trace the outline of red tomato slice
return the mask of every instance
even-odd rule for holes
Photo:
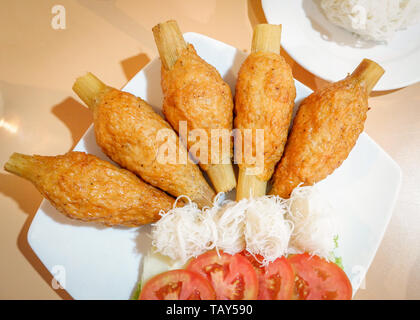
[[[187,266],[187,270],[196,272],[205,277],[210,281],[216,293],[217,300],[253,300],[257,299],[258,293],[258,280],[257,275],[251,263],[243,256],[239,254],[232,255],[219,251],[219,254],[214,250],[203,254],[192,260]]]
[[[208,280],[193,272],[180,269],[182,270],[171,270],[158,275],[150,279],[143,287],[140,295],[139,300],[214,300],[216,296],[214,290]]]
[[[242,253],[252,264],[258,276],[259,282],[259,289],[258,300],[288,300],[292,299],[294,287],[294,272],[291,265],[288,260],[284,257],[279,258],[266,266],[262,266],[260,262],[263,262],[263,257],[258,255],[256,256],[257,260],[248,251],[243,251]]]
[[[288,258],[296,274],[295,281],[295,298],[301,300],[350,300],[352,297],[352,286],[347,276],[339,266],[332,262],[330,262],[315,255],[312,256],[307,253],[294,255]]]

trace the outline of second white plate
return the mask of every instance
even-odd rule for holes
[[[400,88],[420,81],[420,27],[420,23],[410,27],[406,30],[396,32],[395,36],[388,44],[376,44],[372,42],[359,42],[353,34],[329,22],[320,9],[319,0],[262,0],[263,9],[268,22],[274,24],[282,24],[282,46],[294,60],[306,69],[317,76],[330,81],[340,80],[353,71],[363,58],[368,58],[380,64],[386,71],[373,90],[388,90]]]

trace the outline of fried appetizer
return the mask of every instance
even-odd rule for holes
[[[207,155],[203,155],[201,148],[197,155],[200,166],[208,175],[214,187],[217,192],[226,192],[236,187],[236,181],[231,161],[232,153],[232,140],[231,135],[233,116],[233,101],[230,87],[225,83],[216,69],[198,56],[193,46],[185,42],[176,22],[170,21],[156,25],[153,29],[155,39],[162,63],[162,78],[161,83],[164,96],[163,111],[169,122],[187,144],[189,151],[196,142],[180,129],[180,122],[184,120],[189,130],[204,130],[208,140],[206,144],[208,146]],[[228,146],[223,148],[223,144]]]
[[[281,25],[258,24],[254,30],[251,53],[244,62],[240,69],[236,86],[235,105],[235,116],[234,126],[241,131],[242,148],[235,148],[236,158],[239,165],[239,174],[237,190],[237,202],[243,198],[262,196],[266,194],[267,181],[271,178],[275,168],[283,153],[291,120],[296,92],[295,86],[291,69],[280,53]],[[257,159],[258,155],[254,154],[259,151],[256,145],[257,141],[256,130],[263,130],[263,138],[261,152],[263,151],[263,167],[258,167]],[[243,151],[252,146],[252,153]],[[244,132],[248,130],[252,133],[248,135]],[[260,172],[253,175],[252,171]],[[252,159],[246,157],[247,153]]]
[[[374,86],[385,71],[376,63],[365,58],[351,75],[340,81],[332,83],[308,96],[302,103],[293,122],[293,126],[286,145],[283,157],[278,165],[274,174],[273,185],[271,193],[285,198],[289,197],[293,189],[300,184],[311,185],[325,178],[341,165],[348,156],[364,127],[368,109],[368,96]]]
[[[5,170],[31,181],[44,197],[59,211],[70,218],[85,221],[97,222],[110,226],[119,225],[133,227],[155,222],[160,219],[159,210],[169,210],[174,203],[174,199],[162,191],[151,186],[141,180],[131,172],[117,167],[92,155],[81,152],[70,152],[64,155],[54,156],[41,156],[37,155],[31,156],[17,153],[13,154],[5,165]]]
[[[215,194],[204,178],[198,166],[189,159],[187,149],[181,144],[177,135],[170,125],[143,100],[131,94],[107,86],[93,74],[89,73],[77,79],[73,87],[74,91],[87,105],[93,111],[95,135],[97,143],[102,149],[104,153],[121,166],[140,176],[146,182],[165,191],[174,196],[186,195],[201,207],[211,205]]]

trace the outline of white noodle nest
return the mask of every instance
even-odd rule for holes
[[[180,197],[176,200],[183,198],[188,202],[182,207],[177,207],[177,201],[168,212],[161,212],[161,219],[152,225],[151,233],[154,250],[175,260],[185,262],[211,249],[222,250],[230,254],[235,254],[245,249],[253,255],[260,255],[264,258],[261,264],[265,265],[288,253],[309,252],[328,259],[335,246],[334,239],[336,232],[332,217],[332,210],[328,203],[314,187],[297,187],[289,199],[283,199],[277,196],[265,196],[254,199],[244,199],[238,202],[226,200],[223,193],[217,195],[211,208],[207,207],[201,209],[187,197]]]
[[[289,253],[298,253],[307,252],[329,259],[336,245],[334,239],[338,235],[338,230],[333,208],[316,187],[299,187],[294,189],[288,202],[289,208],[287,218],[294,222],[294,231],[291,237],[289,247]]]
[[[254,255],[259,254],[265,259],[262,262],[263,265],[267,264],[286,254],[288,249],[289,242],[293,229],[293,224],[291,220],[284,219],[288,208],[287,201],[277,196],[265,196],[249,201],[246,211],[245,229],[244,233],[247,251]]]
[[[420,0],[325,0],[321,0],[321,6],[327,18],[333,23],[349,31],[358,34],[365,40],[385,41],[391,39],[396,31],[404,29],[411,25],[420,21]]]

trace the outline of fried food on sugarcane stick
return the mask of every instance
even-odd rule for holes
[[[215,193],[207,183],[198,166],[188,158],[188,151],[180,142],[176,133],[166,121],[158,114],[143,100],[131,94],[107,86],[90,73],[77,79],[72,88],[93,112],[96,141],[102,149],[112,160],[141,177],[146,182],[165,191],[174,196],[186,195],[201,207],[211,205]]]
[[[330,84],[307,97],[302,103],[293,122],[293,126],[286,145],[283,157],[278,165],[274,174],[273,185],[271,193],[287,198],[295,187],[302,183],[306,185],[311,185],[325,178],[341,165],[348,156],[364,127],[368,109],[368,96],[374,86],[385,71],[376,63],[365,58],[351,75],[340,81]]]
[[[262,196],[266,194],[267,181],[271,178],[275,167],[283,153],[291,120],[296,92],[294,81],[291,69],[280,53],[281,25],[259,24],[254,30],[251,53],[244,62],[239,71],[235,97],[235,116],[234,124],[235,128],[240,130],[242,139],[242,148],[235,148],[236,158],[239,164],[239,174],[237,190],[237,202],[243,198]],[[256,130],[263,130],[264,141],[261,141],[264,160],[263,167],[259,167],[256,159],[258,155],[253,156],[253,160],[246,158],[245,148],[252,146],[253,153],[247,153],[252,155],[258,152]],[[246,135],[245,130],[251,131],[253,135]],[[260,173],[256,174],[251,172],[259,169]]]
[[[160,219],[159,210],[166,211],[172,207],[175,200],[164,192],[149,185],[127,170],[119,168],[94,156],[81,152],[70,152],[64,155],[54,156],[25,155],[17,153],[13,154],[5,165],[5,170],[31,181],[45,198],[59,211],[70,218],[85,221],[101,223],[110,226],[119,225],[133,227],[155,222]]]
[[[236,187],[236,181],[231,161],[232,153],[232,141],[231,136],[233,113],[233,101],[230,87],[225,83],[216,69],[199,57],[191,44],[186,44],[176,22],[170,21],[156,25],[153,29],[155,39],[162,63],[162,88],[164,96],[163,111],[169,122],[187,143],[189,151],[195,143],[180,131],[180,121],[185,121],[189,129],[202,129],[207,135],[208,139],[207,143],[208,149],[207,155],[203,155],[200,148],[199,163],[201,167],[208,175],[214,187],[217,192],[226,192]],[[212,139],[219,142],[218,150],[219,154],[218,160],[212,151],[211,144]],[[223,148],[223,143],[227,144],[227,148]],[[211,129],[220,130],[217,132]]]

